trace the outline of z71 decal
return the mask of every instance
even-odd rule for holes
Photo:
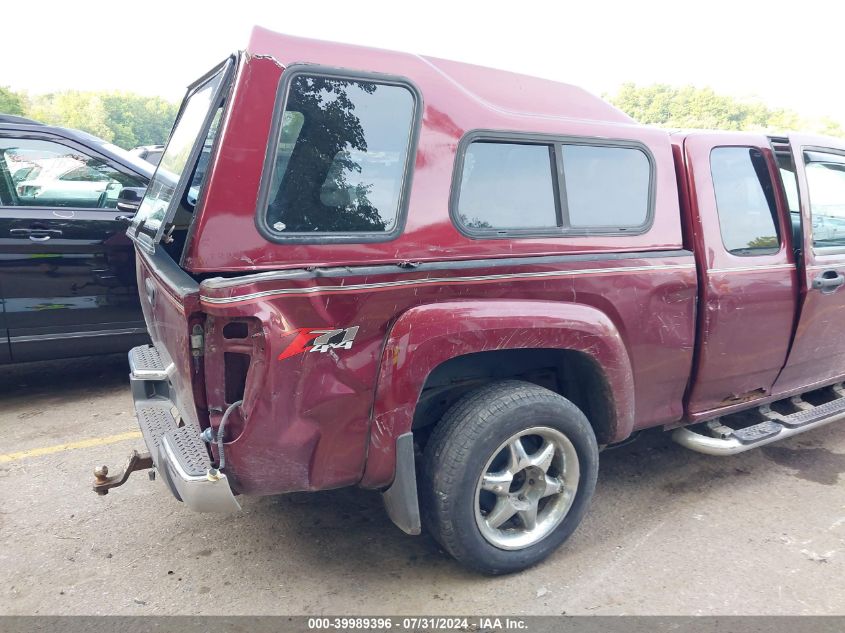
[[[354,326],[344,329],[322,329],[300,328],[286,332],[286,334],[297,334],[288,347],[279,355],[278,360],[283,360],[305,352],[315,352],[324,353],[334,349],[350,349],[360,326]]]

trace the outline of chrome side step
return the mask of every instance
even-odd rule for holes
[[[833,399],[822,404],[812,405],[798,396],[791,398],[787,402],[798,411],[787,415],[781,414],[773,410],[769,404],[756,410],[763,419],[760,423],[740,428],[729,427],[729,418],[721,418],[690,427],[679,428],[672,433],[672,439],[679,444],[694,451],[717,456],[733,455],[796,435],[845,418],[845,389],[842,382],[828,388]]]

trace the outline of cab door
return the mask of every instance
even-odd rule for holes
[[[778,184],[777,164],[766,137],[747,134],[691,133],[683,139],[683,154],[687,169],[693,238],[700,278],[699,317],[693,377],[688,394],[687,410],[692,417],[703,416],[708,412],[767,396],[786,360],[793,331],[797,293],[797,275],[783,193]]]
[[[774,388],[780,393],[804,391],[845,377],[845,143],[802,135],[790,135],[789,141],[798,188],[802,233],[802,257],[800,311],[794,339],[786,364]]]
[[[144,339],[145,333],[134,278],[134,252],[116,208],[117,195],[122,187],[144,185],[141,179],[124,171],[76,142],[47,133],[4,129],[0,134],[0,285],[3,293],[5,319],[12,361],[19,362],[126,350]]]

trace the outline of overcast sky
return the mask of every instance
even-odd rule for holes
[[[577,84],[595,93],[614,92],[622,82],[692,84],[741,97],[758,97],[772,107],[790,107],[807,116],[829,116],[845,124],[845,66],[842,43],[845,38],[845,2],[841,0],[711,0],[685,1],[521,0],[472,2],[467,0],[423,0],[419,2],[368,0],[232,0],[228,2],[184,0],[137,0],[133,3],[36,0],[20,5],[21,19],[5,21],[0,46],[0,84],[37,93],[68,89],[93,90],[119,89],[180,100],[185,86],[231,52],[244,47],[253,24],[290,34],[400,50],[486,65]]]

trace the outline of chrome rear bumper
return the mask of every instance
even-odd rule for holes
[[[180,420],[178,410],[171,398],[168,368],[164,367],[154,347],[142,346],[132,349],[129,354],[131,387],[138,422],[155,467],[173,495],[193,510],[203,512],[234,512],[241,509],[233,493],[226,474],[214,468],[205,443],[201,440],[199,427],[186,420]]]

